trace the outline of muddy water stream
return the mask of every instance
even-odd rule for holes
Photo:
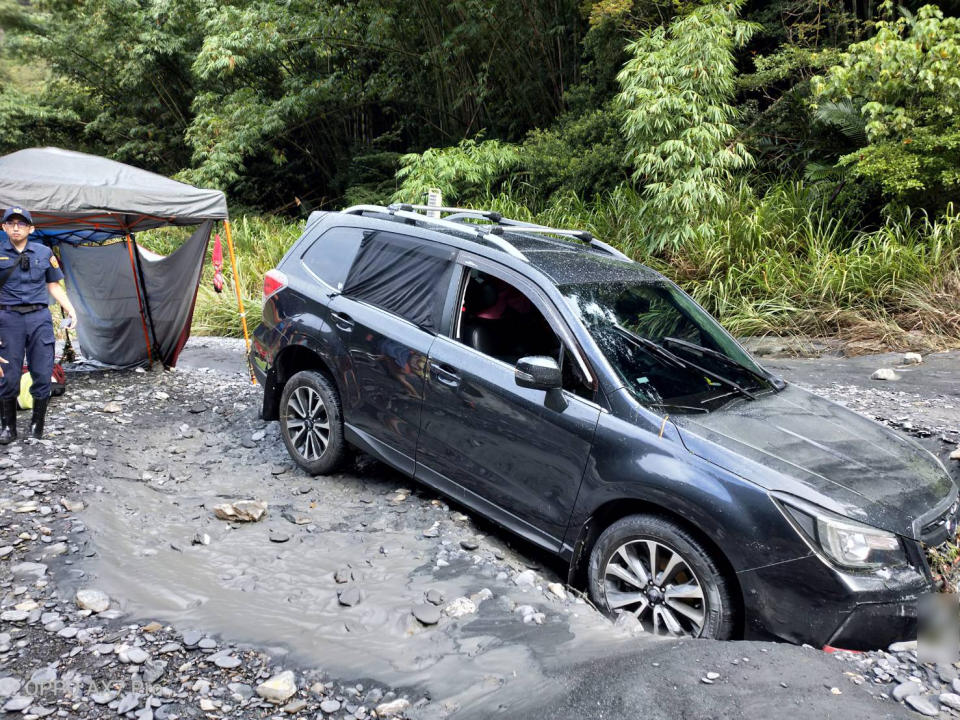
[[[343,679],[366,679],[408,690],[412,700],[428,695],[432,713],[463,709],[458,715],[485,716],[498,709],[509,714],[563,690],[551,678],[566,665],[634,647],[640,640],[628,637],[582,601],[557,599],[545,586],[558,579],[547,570],[538,571],[535,586],[517,587],[513,578],[526,567],[524,559],[505,545],[506,533],[480,534],[477,550],[462,550],[459,541],[479,534],[471,522],[405,478],[369,461],[347,474],[313,479],[292,468],[276,475],[277,465],[288,461],[273,424],[257,448],[243,449],[227,434],[207,431],[183,438],[180,430],[160,427],[138,438],[137,452],[125,451],[121,442],[97,462],[105,491],[94,498],[84,515],[95,545],[89,574],[135,618],[164,620],[181,630],[196,629],[234,641],[266,646]],[[437,625],[424,627],[410,614],[430,590],[442,593],[441,609],[459,597],[474,595],[478,611],[459,618],[443,616]],[[216,503],[255,497],[269,502],[268,515],[259,523],[234,525],[215,519],[211,509]],[[516,606],[530,605],[544,614],[543,624],[525,623]],[[341,606],[337,592],[358,588],[361,600],[352,607]],[[196,534],[209,534],[210,544],[192,544]],[[423,531],[435,525],[439,537],[425,537]],[[475,594],[486,588],[493,596],[481,601]]]

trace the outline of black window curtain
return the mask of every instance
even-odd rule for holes
[[[344,285],[343,294],[382,308],[404,318],[426,330],[435,331],[440,327],[444,302],[454,264],[457,249],[385,232],[375,232],[365,236]]]

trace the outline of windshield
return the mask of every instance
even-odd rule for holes
[[[568,304],[580,318],[628,389],[645,405],[666,407],[670,412],[708,412],[737,397],[756,397],[757,392],[776,389],[770,378],[713,318],[676,287],[669,284],[637,284],[625,282],[571,284],[560,288]]]

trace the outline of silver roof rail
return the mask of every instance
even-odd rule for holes
[[[462,232],[466,230],[471,231],[478,237],[506,253],[520,260],[527,261],[526,256],[507,240],[488,231],[483,226],[474,226],[445,219],[431,218],[407,208],[415,207],[403,204],[395,204],[388,207],[372,205],[356,205],[342,211],[349,214],[361,214],[365,212],[375,212],[417,221],[429,225],[444,227]],[[426,206],[415,206],[425,210],[446,211],[446,208],[437,208]]]
[[[427,223],[460,229],[467,228],[474,231],[478,236],[512,256],[527,261],[526,257],[514,246],[501,236],[502,231],[507,228],[515,228],[525,233],[534,234],[556,235],[579,240],[620,260],[633,263],[633,259],[607,243],[595,238],[589,231],[555,228],[539,224],[507,218],[497,211],[454,207],[439,207],[402,203],[394,203],[389,206],[359,205],[343,210],[348,213],[377,212],[394,215]],[[487,233],[481,226],[462,222],[467,219],[489,220],[493,225]],[[449,213],[448,217],[440,219],[427,217],[416,211],[429,211]]]
[[[439,207],[401,203],[395,203],[388,207],[398,210],[430,211],[450,213],[444,220],[454,222],[469,219],[481,219],[488,220],[497,225],[521,228],[525,232],[533,234],[550,234],[574,238],[582,241],[620,260],[631,262],[635,262],[632,258],[608,244],[596,238],[588,231],[568,229],[553,228],[548,226],[507,218],[497,211],[454,207]]]

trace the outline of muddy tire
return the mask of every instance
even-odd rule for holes
[[[645,631],[665,635],[726,639],[731,637],[736,626],[736,607],[729,583],[714,560],[693,535],[678,525],[660,516],[641,514],[624,518],[614,523],[601,534],[591,552],[588,570],[589,594],[598,607],[614,619],[621,613],[630,613],[639,620]]]
[[[292,376],[286,383],[281,397],[279,419],[282,437],[290,456],[299,466],[312,475],[330,474],[340,466],[346,457],[346,446],[343,436],[343,426],[340,400],[336,389],[326,377],[316,371],[301,371]]]

